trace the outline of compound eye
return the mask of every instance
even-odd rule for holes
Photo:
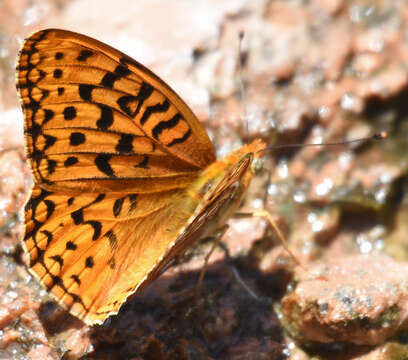
[[[212,188],[213,186],[213,182],[214,181],[210,180],[201,188],[201,193],[204,194],[208,193]]]
[[[251,166],[252,168],[253,173],[256,174],[260,172],[262,170],[263,166],[263,162],[262,158],[255,158],[252,162]]]

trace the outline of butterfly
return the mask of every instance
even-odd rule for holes
[[[223,226],[239,205],[254,174],[256,162],[263,154],[266,145],[258,139],[216,161],[214,148],[203,126],[183,100],[163,81],[144,66],[116,49],[87,36],[65,30],[47,29],[32,34],[24,41],[17,60],[16,81],[24,116],[25,149],[34,182],[24,210],[25,228],[23,247],[29,259],[30,271],[63,307],[89,325],[100,324],[108,317],[117,313],[128,297],[152,282],[175,259],[179,257],[198,240],[214,233]]]

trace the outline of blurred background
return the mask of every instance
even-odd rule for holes
[[[408,209],[407,186],[408,116],[408,3],[404,0],[309,0],[172,0],[115,0],[0,0],[0,359],[328,359],[407,359],[406,330],[408,275],[407,260]],[[243,280],[260,298],[254,299],[231,274],[231,263],[225,260],[223,251],[217,251],[211,259],[200,302],[193,301],[194,290],[209,244],[199,244],[181,264],[171,269],[150,287],[129,301],[119,315],[94,328],[87,327],[58,307],[26,270],[19,241],[23,233],[21,211],[32,180],[25,159],[23,143],[23,118],[15,87],[15,62],[22,40],[34,31],[50,27],[66,29],[88,35],[119,49],[151,69],[170,85],[190,106],[205,126],[220,157],[253,138],[261,138],[270,145],[329,142],[371,136],[374,132],[387,131],[388,138],[380,142],[366,141],[348,146],[271,150],[265,155],[263,171],[253,182],[243,209],[247,211],[266,209],[273,215],[293,251],[303,264],[303,268],[296,267],[262,219],[233,219],[223,239]],[[238,36],[241,30],[245,32],[240,55]]]

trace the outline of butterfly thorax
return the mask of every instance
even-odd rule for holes
[[[189,196],[200,204],[199,208],[196,212],[203,211],[207,213],[207,221],[210,220],[206,227],[205,236],[209,235],[224,225],[227,220],[236,210],[239,206],[245,194],[247,188],[255,172],[254,164],[262,155],[265,144],[258,140],[256,140],[251,143],[243,146],[222,159],[218,160],[207,167],[197,179],[187,190]]]

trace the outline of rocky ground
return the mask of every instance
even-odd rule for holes
[[[227,0],[131,1],[3,0],[0,8],[0,359],[286,359],[296,360],[319,359],[407,359],[408,270],[407,259],[408,210],[407,183],[408,124],[408,3],[403,0],[348,1],[344,0]],[[364,141],[355,145],[272,149],[265,154],[264,169],[252,184],[242,211],[265,209],[272,214],[303,267],[296,265],[261,218],[232,219],[223,240],[231,256],[231,262],[220,249],[211,257],[200,299],[194,300],[195,288],[204,257],[211,244],[203,243],[191,250],[184,263],[172,268],[145,290],[128,301],[119,314],[99,326],[89,328],[57,306],[27,271],[19,242],[23,232],[21,211],[32,180],[25,159],[23,144],[23,120],[14,85],[14,64],[22,39],[35,30],[48,27],[64,28],[89,35],[118,48],[154,70],[182,96],[205,125],[221,157],[237,146],[254,138],[261,138],[271,146],[286,144],[328,142],[369,136],[375,132],[386,131],[389,137],[381,142]],[[244,65],[238,70],[238,33],[245,31],[241,55]],[[237,269],[250,292],[232,274]],[[244,83],[245,92],[240,91],[240,80]]]

